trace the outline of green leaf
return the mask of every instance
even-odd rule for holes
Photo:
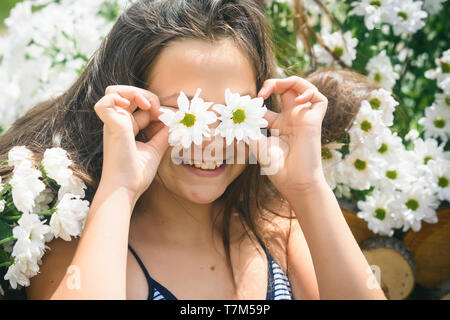
[[[12,236],[12,229],[9,225],[4,222],[0,220],[0,240],[7,238]]]

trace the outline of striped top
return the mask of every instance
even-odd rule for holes
[[[268,285],[267,289],[266,300],[291,300],[293,299],[289,280],[282,270],[272,257],[261,241],[261,245],[262,245],[267,257],[268,263]],[[148,282],[149,292],[147,300],[177,300],[177,298],[165,287],[151,277],[140,258],[130,245],[127,246],[136,259],[144,273]]]

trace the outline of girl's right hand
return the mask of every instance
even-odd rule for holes
[[[161,113],[159,100],[156,95],[146,90],[137,87],[116,85],[106,87],[105,96],[98,101],[94,107],[95,111],[104,124],[103,133],[103,165],[100,185],[107,188],[125,188],[136,202],[140,196],[150,185],[155,175],[162,157],[168,147],[168,127],[164,126],[147,142],[136,141],[135,137],[139,131],[147,127],[153,121],[159,121],[158,118]]]

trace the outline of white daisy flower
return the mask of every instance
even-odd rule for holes
[[[338,182],[334,191],[336,197],[341,198],[351,198],[351,189],[347,184],[341,183]]]
[[[394,34],[399,35],[403,33],[413,34],[420,29],[424,27],[425,24],[424,19],[428,16],[427,12],[421,10],[422,5],[422,1],[405,0],[399,1],[391,2],[390,9],[386,11],[386,20],[393,26]]]
[[[372,30],[377,27],[383,22],[383,18],[390,2],[390,0],[380,0],[376,1],[370,0],[360,0],[362,1],[357,1],[350,3],[354,8],[351,13],[360,16],[364,16],[364,23],[368,30]]]
[[[332,189],[336,188],[337,184],[338,176],[338,168],[337,164],[342,161],[342,153],[338,151],[342,146],[340,143],[332,142],[322,146],[322,165],[323,171],[325,175],[326,180],[330,187]]]
[[[13,176],[9,182],[12,188],[12,195],[13,201],[15,205],[18,210],[24,213],[31,213],[35,204],[35,200],[38,195],[45,189],[45,184],[38,178],[42,176],[42,173],[40,171],[30,166],[30,163],[25,162],[20,165],[15,167],[13,174]]]
[[[8,153],[8,165],[11,166],[18,166],[22,163],[25,162],[29,162],[31,165],[31,163],[33,159],[33,154],[29,149],[24,146],[16,146],[11,149]]]
[[[76,237],[81,235],[87,215],[89,211],[89,202],[81,199],[77,196],[70,194],[65,194],[57,206],[56,212],[52,214],[50,221],[50,227],[53,234],[57,238],[59,237],[66,241],[71,241],[71,236]]]
[[[46,150],[43,157],[42,164],[48,177],[54,180],[61,186],[65,184],[72,174],[72,172],[68,167],[73,163],[67,156],[67,152],[63,149],[58,147],[56,148],[51,148]]]
[[[395,72],[392,66],[390,58],[386,55],[386,51],[384,50],[379,54],[371,58],[368,62],[366,69],[369,73],[368,76],[373,79],[378,83],[384,88],[388,90],[392,89],[399,77],[398,73]]]
[[[267,109],[264,105],[264,99],[260,97],[254,98],[252,99],[249,95],[241,96],[237,93],[232,93],[228,87],[225,92],[225,99],[226,105],[217,104],[213,106],[213,110],[220,114],[218,118],[221,122],[215,130],[215,135],[219,135],[226,138],[226,144],[230,145],[235,137],[238,142],[242,140],[247,143],[249,142],[249,138],[253,140],[258,139],[261,135],[260,129],[267,127],[268,123],[263,117],[267,111]]]
[[[450,202],[450,161],[440,158],[436,160],[430,160],[428,165],[432,173],[429,177],[430,177],[430,182],[440,201],[444,201],[445,200]]]
[[[199,97],[201,90],[199,87],[190,103],[189,100],[182,91],[177,99],[179,110],[175,112],[169,109],[163,108],[159,109],[164,112],[159,118],[163,123],[170,127],[169,144],[173,146],[180,144],[185,148],[189,148],[189,147],[193,141],[197,145],[202,145],[203,137],[207,138],[211,138],[209,125],[217,121],[217,117],[214,112],[208,110],[213,103],[211,102],[205,102]]]
[[[403,217],[403,232],[411,229],[416,232],[420,230],[421,226],[421,221],[424,221],[428,223],[437,223],[436,209],[438,208],[440,201],[428,182],[422,179],[418,179],[414,184],[405,185],[403,189],[398,202],[396,202],[397,208]]]
[[[379,145],[381,141],[383,130],[385,133],[388,129],[385,126],[382,121],[382,111],[373,109],[370,104],[367,100],[363,100],[359,111],[354,119],[352,126],[348,131],[350,135],[352,142],[357,142],[364,143],[368,140],[374,140],[375,144]]]
[[[450,152],[444,151],[444,144],[439,145],[435,139],[428,139],[422,140],[420,138],[414,141],[414,154],[418,157],[420,165],[427,165],[430,160],[446,159],[450,161]]]
[[[322,38],[325,43],[346,65],[351,66],[353,61],[356,57],[356,47],[358,43],[357,39],[352,37],[352,35],[350,31],[345,32],[343,35],[339,32],[335,32],[331,34],[327,31],[323,31]],[[327,65],[331,65],[334,61],[333,57],[323,47],[316,43],[313,48],[314,52],[317,57],[317,62]]]
[[[447,94],[443,93],[439,93],[435,95],[435,101],[437,105],[444,107],[450,108],[450,93]]]
[[[437,68],[433,70],[429,70],[425,72],[425,77],[429,79],[436,79],[439,87],[444,90],[445,94],[450,94],[450,48],[443,53],[443,56],[435,61]]]
[[[423,9],[427,11],[431,15],[439,13],[442,9],[443,3],[448,0],[423,0]]]
[[[400,157],[394,162],[386,162],[382,169],[382,177],[374,183],[376,187],[380,189],[385,191],[390,190],[401,190],[406,185],[414,182],[417,178],[414,174],[415,170],[414,165],[409,161],[406,155],[404,157]],[[398,153],[401,154],[401,152]]]
[[[392,96],[390,92],[382,88],[377,90],[372,91],[367,99],[373,110],[380,110],[382,113],[382,119],[385,125],[389,127],[393,125],[393,121],[394,117],[393,114],[395,110],[395,107],[399,105],[399,104]]]
[[[403,153],[405,150],[401,137],[399,137],[397,133],[385,128],[382,132],[380,139],[380,144],[373,144],[370,140],[367,142],[367,146],[373,148],[376,152],[377,156],[381,159],[386,163],[393,162],[397,162],[398,158],[406,155]]]
[[[351,188],[358,190],[365,190],[370,188],[375,182],[381,178],[380,173],[381,173],[380,168],[382,167],[383,163],[375,153],[371,149],[367,148],[363,145],[361,145],[345,156],[344,160],[339,165],[342,173],[340,176],[339,182],[346,184]]]
[[[395,199],[392,192],[384,192],[376,188],[375,188],[370,196],[369,194],[364,201],[358,201],[357,205],[360,210],[357,214],[358,217],[368,222],[368,228],[376,234],[392,236],[395,228],[400,228],[402,222],[399,218],[394,208],[390,205]]]
[[[450,108],[442,107],[433,102],[432,106],[425,108],[425,117],[419,119],[418,123],[424,126],[424,133],[426,138],[435,138],[439,137],[444,143],[449,139],[450,131]]]

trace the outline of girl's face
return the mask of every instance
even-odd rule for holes
[[[226,88],[243,95],[256,96],[256,76],[250,60],[231,40],[223,40],[219,42],[211,43],[200,40],[185,39],[173,41],[164,48],[153,66],[148,82],[150,85],[148,89],[159,97],[161,106],[178,108],[176,101],[181,90],[191,99],[198,88],[202,89],[200,96],[205,101],[217,104],[225,104],[225,92]],[[202,146],[191,145],[189,152],[183,154],[182,150],[176,153],[175,157],[193,161],[201,160],[205,163],[225,163],[214,170],[203,169],[187,164],[181,164],[177,161],[173,161],[177,148],[169,147],[162,159],[158,171],[159,177],[156,177],[153,183],[163,183],[170,191],[187,200],[197,203],[211,203],[221,196],[229,184],[239,176],[245,168],[248,158],[248,148],[243,142],[234,143],[227,147],[224,139],[217,136],[203,142]],[[163,125],[159,122],[151,125],[145,129],[146,136],[150,137]],[[219,125],[218,121],[210,126],[212,132]],[[214,148],[223,152],[215,152]]]

